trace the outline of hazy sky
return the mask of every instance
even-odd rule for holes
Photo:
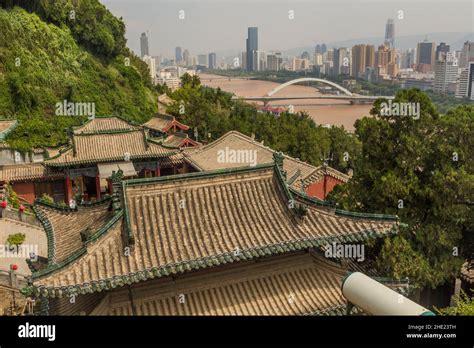
[[[386,20],[390,17],[395,19],[396,35],[402,36],[444,32],[474,32],[474,1],[469,0],[334,0],[146,0],[100,0],[115,15],[124,19],[127,31],[128,47],[139,53],[139,37],[142,32],[149,31],[151,55],[165,55],[173,57],[176,45],[188,48],[193,55],[212,51],[235,50],[244,51],[248,26],[257,26],[259,30],[259,50],[283,50],[325,42],[372,37],[383,37]],[[397,19],[399,10],[403,11],[403,19]],[[294,19],[289,19],[289,11],[294,11]],[[180,10],[184,10],[184,19],[179,18]]]

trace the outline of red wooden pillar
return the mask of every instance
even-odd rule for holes
[[[110,195],[114,194],[113,193],[113,187],[111,178],[109,178],[107,179],[108,185],[108,190]]]
[[[96,176],[96,199],[99,200],[101,199],[101,192],[100,181],[100,177],[98,173]]]
[[[66,189],[66,204],[70,205],[69,204],[73,197],[71,196],[73,195],[72,188],[72,182],[69,175],[66,175],[65,183]]]
[[[157,177],[161,176],[161,169],[158,165],[155,170],[155,176]]]

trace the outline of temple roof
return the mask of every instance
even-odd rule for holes
[[[280,256],[262,260],[257,263],[250,261],[228,266],[224,268],[187,274],[174,278],[161,278],[141,284],[135,284],[132,288],[134,310],[133,311],[128,287],[109,293],[91,314],[96,315],[257,315],[296,315],[324,313],[327,309],[343,306],[345,301],[340,288],[341,282],[346,272],[343,268],[329,267],[307,253]]]
[[[34,206],[34,210],[37,216],[40,220],[48,236],[48,256],[50,265],[60,263],[78,251],[83,247],[83,241],[80,233],[89,233],[97,230],[104,226],[114,216],[110,209],[110,199],[105,200],[94,204],[84,205],[79,205],[76,209],[62,208],[37,200]]]
[[[252,138],[236,131],[230,131],[215,141],[194,152],[185,158],[192,166],[201,171],[207,171],[219,169],[223,169],[254,165],[254,163],[244,163],[237,161],[233,163],[230,161],[222,161],[222,156],[218,155],[231,151],[255,151],[256,155],[256,164],[272,163],[275,151]],[[301,179],[303,179],[306,185],[310,184],[320,179],[324,172],[323,166],[317,167],[304,162],[298,159],[285,155],[284,167],[289,179],[295,175],[299,177],[294,181],[293,188],[301,188]],[[326,173],[344,182],[349,180],[348,176],[332,168],[328,167]]]
[[[179,132],[176,132],[169,135],[163,140],[162,145],[166,147],[177,148],[179,148],[187,146],[196,146],[200,145],[200,143],[195,141],[190,138],[189,138],[188,134]]]
[[[27,181],[37,179],[37,180],[44,179],[59,179],[64,177],[64,173],[56,172],[51,169],[46,167],[41,163],[33,163],[31,164],[20,164],[8,165],[0,166],[0,181],[13,182]]]
[[[245,168],[144,179],[127,180],[122,182],[123,192],[122,202],[124,218],[109,225],[109,229],[96,242],[91,243],[84,255],[54,272],[33,275],[35,279],[34,285],[44,294],[55,295],[68,292],[89,292],[174,274],[272,255],[276,255],[316,247],[334,242],[344,243],[357,242],[396,233],[399,224],[394,217],[365,214],[353,214],[336,209],[319,206],[307,197],[293,195],[283,181],[283,175],[279,166],[270,164],[251,168]],[[130,255],[124,255],[123,250],[129,244]]]
[[[189,129],[189,127],[179,122],[174,116],[161,114],[155,114],[149,121],[143,124],[144,127],[149,129],[163,133],[167,132],[175,125],[180,129],[185,131]]]
[[[104,131],[94,134],[74,134],[72,138],[72,147],[62,151],[59,155],[46,160],[45,164],[49,166],[67,166],[103,162],[118,161],[138,159],[165,157],[174,154],[173,150],[165,148],[159,144],[149,141],[141,128],[134,130],[126,130]]]
[[[17,121],[15,120],[0,120],[0,141],[3,141],[10,132],[12,132],[17,125]]]
[[[120,118],[116,117],[99,117],[88,121],[82,125],[74,128],[73,129],[74,134],[89,133],[103,132],[121,130],[135,130],[139,129],[139,127],[132,125],[126,121]]]

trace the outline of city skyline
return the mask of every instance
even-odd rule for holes
[[[335,4],[324,1],[316,3],[308,1],[286,2],[277,1],[270,6],[267,1],[252,2],[252,11],[249,11],[249,2],[226,1],[224,5],[210,0],[197,3],[193,1],[182,1],[176,2],[139,0],[133,4],[119,0],[103,0],[102,2],[114,15],[122,16],[126,25],[128,45],[133,51],[139,52],[139,37],[142,32],[149,32],[151,55],[163,55],[172,57],[176,46],[186,47],[194,54],[214,52],[220,54],[242,52],[246,50],[245,43],[247,27],[259,27],[260,51],[284,51],[313,45],[320,42],[329,43],[351,39],[356,40],[368,38],[384,38],[387,18],[394,18],[397,38],[416,35],[424,35],[438,33],[457,33],[464,34],[472,32],[472,18],[471,3],[467,1],[439,1],[436,6],[427,6],[426,1],[373,3],[370,7],[364,6],[363,12],[358,9],[357,2],[336,1]],[[315,21],[315,17],[320,19],[323,13],[325,20]],[[160,10],[162,4],[166,4],[166,10]],[[404,19],[399,19],[399,11],[404,11],[401,15]],[[443,13],[443,20],[440,20],[439,13]],[[334,23],[329,27],[326,23]]]

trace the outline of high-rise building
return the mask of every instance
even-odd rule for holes
[[[406,50],[408,51],[402,52],[401,56],[400,67],[402,69],[406,69],[413,68],[413,67],[415,64],[416,53],[415,49],[410,49],[412,48],[408,49]]]
[[[205,54],[200,54],[202,55],[198,55],[197,58],[198,64],[202,66],[208,67],[208,56]]]
[[[305,51],[301,54],[301,59],[306,59],[310,60],[311,58],[309,52]]]
[[[458,86],[456,93],[456,97],[461,98],[469,98],[470,100],[474,100],[474,61],[470,61],[467,66],[468,67],[462,68],[461,74]]]
[[[469,63],[474,56],[474,42],[472,42],[466,41],[463,46],[463,48],[461,52],[461,62],[460,66],[463,68],[468,67]]]
[[[434,91],[440,93],[447,93],[449,84],[453,82],[456,82],[458,74],[458,65],[454,59],[454,55],[448,53],[444,55],[440,59],[435,62],[434,75]]]
[[[183,53],[182,58],[183,61],[185,66],[189,66],[192,65],[191,63],[189,50],[188,49],[184,49]]]
[[[374,67],[375,65],[375,46],[373,45],[366,45],[366,63],[365,67]]]
[[[323,63],[323,55],[320,53],[315,53],[314,58],[314,65],[321,66]]]
[[[349,75],[350,73],[350,58],[349,51],[347,48],[343,47],[342,48],[334,49],[333,58],[333,64],[332,75],[337,76],[342,74],[345,75]]]
[[[182,63],[183,58],[182,53],[182,48],[178,46],[178,47],[175,48],[175,60],[178,65],[181,61]]]
[[[330,61],[332,61],[333,63],[334,57],[334,49],[330,49],[326,51],[325,54],[326,55],[325,60]]]
[[[267,55],[267,70],[272,71],[280,71],[282,62],[281,53],[273,53],[275,54],[271,54]]]
[[[443,56],[450,52],[450,46],[443,42],[441,42],[437,47],[436,45],[435,60],[439,60],[443,59]]]
[[[388,65],[390,61],[389,56],[390,54],[388,46],[384,44],[379,46],[377,52],[375,52],[375,67],[380,67],[387,68]]]
[[[293,57],[292,61],[291,70],[295,71],[308,70],[309,68],[310,61],[307,59],[303,59],[295,57]]]
[[[142,59],[147,65],[149,69],[149,73],[153,83],[156,77],[156,62],[155,58],[147,55],[144,55]]]
[[[254,71],[258,70],[254,67],[254,55],[253,51],[258,51],[258,28],[256,27],[249,27],[248,30],[248,35],[246,43],[247,61],[247,70],[250,71]]]
[[[241,53],[241,69],[245,70],[247,66],[246,60],[247,62],[247,56],[246,51]]]
[[[209,69],[216,69],[217,65],[216,53],[211,52],[211,53],[208,54],[208,65]]]
[[[253,49],[252,62],[252,71],[259,71],[266,70],[266,53],[262,51],[254,50]]]
[[[435,56],[435,42],[427,42],[426,39],[423,43],[418,43],[417,48],[417,71],[424,73],[428,72],[432,72],[434,68]]]
[[[386,24],[385,31],[385,42],[384,40],[385,45],[389,47],[390,48],[394,48],[395,28],[394,20],[392,19],[388,19]]]
[[[326,52],[327,51],[327,47],[326,44],[321,44],[323,45],[317,44],[315,47],[315,51],[316,55],[318,53],[322,54]]]
[[[143,58],[145,56],[149,56],[149,52],[148,37],[146,33],[142,33],[140,39],[140,46],[141,58]]]
[[[355,78],[359,78],[361,74],[365,74],[366,63],[366,59],[367,45],[361,44],[357,45],[352,46],[352,74]]]

